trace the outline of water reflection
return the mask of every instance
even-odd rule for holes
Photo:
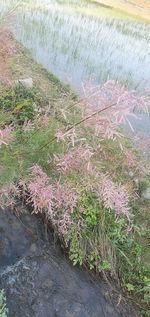
[[[37,61],[63,81],[71,83],[74,88],[80,91],[82,81],[94,77],[94,82],[99,83],[104,82],[109,77],[113,79],[117,78],[127,83],[130,88],[135,88],[142,91],[146,87],[150,87],[150,24],[124,19],[120,19],[112,14],[110,10],[86,4],[84,0],[43,0],[41,5],[41,0],[24,0],[25,5],[19,9],[16,19],[16,24],[11,28],[18,40],[22,42],[25,47],[29,48]],[[140,130],[143,135],[150,135],[150,119],[143,115],[140,121],[133,120],[132,124],[135,128],[136,134]],[[1,0],[0,8],[6,9],[17,0]]]
[[[99,16],[90,15],[84,14],[83,5],[81,13],[78,7],[70,4],[62,6],[62,5],[53,0],[44,0],[40,6],[41,0],[36,0],[36,6],[35,1],[31,1],[29,5],[20,10],[17,18],[18,24],[14,31],[16,36],[27,48],[31,49],[32,53],[36,60],[62,80],[66,81],[69,77],[76,89],[80,88],[82,80],[91,78],[92,75],[97,83],[102,82],[106,80],[108,76],[122,80],[127,81],[129,85],[140,89],[150,82],[150,25],[145,23],[128,20],[115,19],[113,16],[104,15],[103,8],[99,8]]]

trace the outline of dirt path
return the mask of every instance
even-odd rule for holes
[[[11,75],[7,67],[7,63],[8,57],[12,56],[17,53],[18,49],[19,49],[17,45],[14,41],[10,33],[1,28],[0,29],[0,81],[1,81],[5,84],[9,85],[11,82]]]
[[[96,0],[97,2],[113,7],[117,9],[120,9],[130,14],[141,17],[145,19],[146,19],[150,20],[150,1],[148,0]]]

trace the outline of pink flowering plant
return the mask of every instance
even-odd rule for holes
[[[0,200],[3,206],[7,200],[10,205],[14,206],[16,196],[19,200],[23,196],[27,204],[31,206],[34,214],[43,214],[56,232],[68,251],[69,256],[74,265],[79,264],[85,264],[92,270],[102,273],[106,277],[118,277],[118,262],[120,266],[119,270],[124,278],[121,283],[134,282],[134,278],[128,281],[128,275],[123,273],[124,269],[134,277],[134,267],[139,256],[133,234],[138,229],[134,227],[134,221],[132,204],[140,197],[134,182],[129,176],[130,168],[135,176],[143,171],[137,161],[136,152],[133,152],[131,147],[126,146],[126,138],[122,132],[120,125],[127,123],[133,132],[133,128],[129,118],[135,117],[135,108],[139,108],[148,113],[149,99],[138,95],[133,91],[129,91],[117,82],[109,81],[102,85],[94,86],[88,83],[83,83],[83,97],[81,102],[77,102],[62,106],[62,101],[51,110],[51,104],[35,106],[33,118],[26,118],[17,128],[15,143],[12,147],[12,159],[7,158],[10,167],[14,163],[17,167],[12,174],[18,180],[9,187],[2,186],[0,193]],[[12,134],[13,130],[12,125],[4,126],[0,131],[0,146],[4,149],[5,159],[10,156],[9,145],[13,139]],[[134,265],[130,266],[131,261]]]
[[[53,226],[57,231],[60,237],[65,240],[66,235],[69,230],[73,222],[73,220],[71,216],[76,205],[78,200],[78,194],[76,193],[76,189],[72,187],[69,183],[62,184],[58,181],[52,182],[45,172],[44,173],[39,165],[35,165],[30,168],[29,173],[30,171],[30,177],[24,186],[21,181],[20,187],[25,186],[25,190],[28,194],[27,203],[31,205],[34,213],[36,214],[41,213],[45,213],[46,216],[50,221]]]
[[[4,145],[7,146],[10,144],[13,139],[13,132],[12,134],[13,130],[13,128],[10,124],[9,126],[5,126],[4,128],[0,129],[0,146]]]

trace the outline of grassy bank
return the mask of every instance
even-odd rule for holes
[[[150,219],[149,215],[150,201],[143,198],[142,193],[147,189],[149,180],[149,167],[147,162],[142,161],[139,154],[132,146],[132,142],[124,136],[121,148],[117,140],[108,140],[94,135],[92,128],[82,123],[83,103],[79,103],[78,98],[71,89],[63,84],[56,78],[34,62],[30,55],[15,42],[12,37],[9,37],[10,43],[14,43],[14,49],[4,60],[1,56],[4,71],[0,86],[0,128],[3,132],[7,126],[11,129],[7,135],[7,143],[3,142],[0,149],[1,201],[4,205],[8,203],[13,204],[15,198],[24,196],[25,201],[32,207],[35,213],[44,213],[58,235],[64,246],[72,263],[85,266],[93,272],[102,275],[110,284],[113,279],[120,290],[120,287],[124,294],[138,304],[138,310],[142,312],[143,316],[150,316],[150,273],[149,266],[150,262],[149,248],[150,238],[149,229]],[[121,214],[115,211],[116,206],[108,207],[104,198],[110,191],[111,186],[115,195],[124,200],[128,191],[127,206],[125,201],[121,207],[125,212]],[[22,84],[16,84],[16,79],[33,78],[33,87],[29,88]],[[108,184],[107,190],[102,198],[99,184],[104,187]],[[2,54],[6,54],[4,45]],[[7,74],[7,82],[3,76]],[[120,305],[124,299],[122,294]]]

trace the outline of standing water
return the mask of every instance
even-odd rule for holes
[[[69,1],[43,0],[41,5],[41,0],[21,1],[21,5],[18,11],[16,27],[11,28],[18,40],[26,47],[31,50],[32,54],[38,62],[65,82],[70,80],[75,88],[79,89],[83,80],[89,80],[92,76],[97,84],[106,81],[108,76],[113,79],[118,79],[129,83],[131,87],[142,89],[150,83],[150,24],[135,20],[117,13],[110,8],[107,9],[102,6],[89,4],[84,1]],[[2,0],[1,8],[12,2],[9,0]]]
[[[33,0],[23,0],[16,11],[16,22],[9,26],[14,35],[24,46],[30,50],[34,58],[48,70],[54,74],[61,80],[71,84],[77,91],[81,90],[82,81],[93,79],[95,83],[100,83],[104,82],[109,78],[118,80],[128,85],[129,88],[133,88],[141,91],[150,87],[150,24],[143,21],[134,19],[124,14],[98,4],[92,4],[92,1],[80,0]],[[143,130],[150,135],[150,120],[142,116],[142,122],[140,119],[139,123]],[[0,9],[5,10],[11,5],[17,3],[17,0],[1,0]],[[137,130],[139,126],[136,124]]]

